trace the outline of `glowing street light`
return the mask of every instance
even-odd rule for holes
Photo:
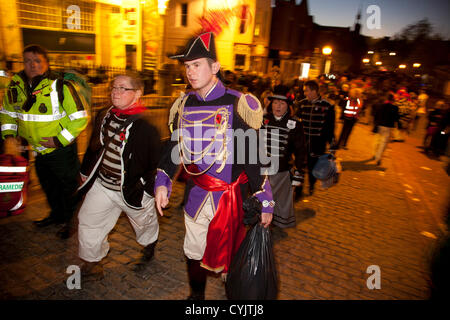
[[[370,62],[370,59],[366,58],[365,58],[361,61],[366,64]]]
[[[382,65],[382,62],[381,61],[377,61],[376,63],[375,61],[375,65]]]
[[[332,48],[328,46],[324,46],[326,47],[323,47],[322,52],[324,55],[330,55],[332,52]]]
[[[414,63],[413,66],[414,68],[418,68],[422,65],[419,63]]]
[[[167,4],[168,0],[158,0],[158,12],[160,15],[164,15],[166,11],[167,7]]]
[[[406,67],[406,65],[404,64],[400,64],[398,67],[401,69],[405,69]]]
[[[323,55],[325,55],[327,57],[325,61],[324,73],[327,74],[330,72],[331,60],[332,59],[328,58],[331,54],[332,52],[332,48],[329,46],[324,46],[322,50]]]
[[[374,51],[369,51],[366,53],[370,54],[374,54]]]
[[[390,52],[389,54],[390,56],[394,56],[397,54],[394,52]]]

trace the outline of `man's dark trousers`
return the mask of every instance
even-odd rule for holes
[[[308,154],[307,161],[308,173],[309,189],[310,191],[314,189],[314,186],[317,180],[313,175],[312,173],[313,169],[317,162],[319,158],[319,156],[318,155],[314,155]]]
[[[75,142],[65,147],[61,147],[50,153],[36,156],[35,164],[36,172],[43,190],[46,194],[47,200],[51,209],[50,217],[59,222],[64,223],[69,223],[76,209],[78,202],[78,196],[75,194],[79,184],[78,181],[80,164],[77,152],[77,146]]]
[[[356,119],[350,119],[344,118],[344,121],[342,131],[338,142],[338,146],[344,146],[344,148],[347,144],[348,139],[350,135],[354,125],[356,123]]]

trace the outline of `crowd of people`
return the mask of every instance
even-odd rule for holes
[[[189,299],[204,299],[208,272],[221,273],[225,281],[233,257],[245,237],[244,210],[257,212],[261,226],[295,227],[294,203],[303,196],[306,175],[308,183],[308,195],[313,195],[317,177],[313,171],[323,156],[349,147],[353,126],[359,121],[371,126],[377,135],[373,159],[379,166],[386,146],[392,140],[402,141],[412,131],[421,129],[421,123],[427,119],[424,150],[438,156],[446,152],[449,132],[449,103],[442,99],[433,105],[425,90],[411,84],[380,76],[342,77],[332,79],[322,76],[317,80],[282,82],[278,80],[228,72],[220,73],[220,63],[216,58],[214,35],[209,32],[193,38],[182,53],[173,57],[184,64],[189,86],[172,105],[169,122],[173,138],[163,145],[157,130],[147,119],[140,98],[145,93],[144,84],[138,75],[130,72],[115,76],[111,86],[111,106],[107,106],[96,117],[88,148],[81,164],[77,158],[76,138],[87,126],[89,119],[86,102],[73,81],[62,80],[50,70],[46,49],[36,45],[27,46],[23,52],[25,70],[15,75],[8,87],[0,114],[2,137],[10,145],[17,145],[19,137],[27,141],[36,153],[36,170],[51,209],[49,216],[34,223],[41,229],[56,223],[64,226],[57,234],[64,239],[69,237],[69,226],[78,209],[79,256],[82,260],[82,277],[98,279],[103,277],[102,261],[109,252],[108,236],[122,211],[126,213],[136,234],[136,240],[143,247],[142,256],[135,267],[136,273],[146,268],[153,257],[159,234],[158,213],[162,215],[171,195],[172,184],[182,170],[187,178],[184,201],[184,218],[186,230],[184,248],[191,291]],[[251,143],[237,140],[234,132],[241,130],[256,134],[261,128],[266,131],[264,149],[270,163],[251,162]],[[340,119],[343,123],[340,135],[335,137],[336,123]]]
[[[329,77],[322,75],[317,79],[320,96],[336,107],[336,120],[342,120],[344,129],[338,138],[338,146],[346,150],[348,140],[355,122],[373,126],[375,133],[380,115],[379,111],[386,102],[390,102],[398,108],[398,116],[395,117],[390,136],[390,141],[401,142],[409,135],[414,132],[423,133],[423,144],[424,152],[436,158],[442,155],[446,154],[449,131],[449,118],[450,102],[448,98],[442,95],[429,95],[431,90],[428,86],[416,78],[410,78],[400,74],[384,72],[364,75],[346,74]],[[305,99],[304,86],[305,81],[297,79],[282,82],[273,76],[259,76],[243,72],[224,71],[224,76],[227,86],[255,94],[266,107],[270,102],[268,98],[273,92],[275,85],[282,84],[289,88],[289,95],[294,99],[291,109],[291,114],[295,115],[298,111],[300,102]]]

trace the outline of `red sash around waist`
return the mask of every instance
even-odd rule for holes
[[[241,193],[239,185],[248,182],[248,177],[243,171],[235,182],[229,184],[217,178],[204,174],[197,176],[191,176],[195,184],[206,191],[224,191],[219,201],[216,213],[209,225],[205,252],[201,263],[202,267],[215,272],[220,272],[227,273],[232,258],[237,251],[246,234],[246,230],[243,223],[243,214]],[[189,171],[196,172],[192,170],[194,166],[190,166]]]

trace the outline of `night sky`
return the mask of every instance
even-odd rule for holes
[[[309,10],[309,14],[314,17],[314,22],[320,25],[349,27],[354,25],[356,15],[359,7],[363,16],[361,18],[362,29],[361,30],[362,34],[376,38],[387,36],[392,36],[400,31],[409,24],[412,24],[424,18],[428,18],[433,27],[434,32],[438,33],[446,39],[450,39],[450,0],[308,0]],[[377,5],[380,9],[380,15],[381,29],[368,29],[366,22],[371,15],[365,12],[370,5]],[[297,0],[297,4],[302,1]]]

